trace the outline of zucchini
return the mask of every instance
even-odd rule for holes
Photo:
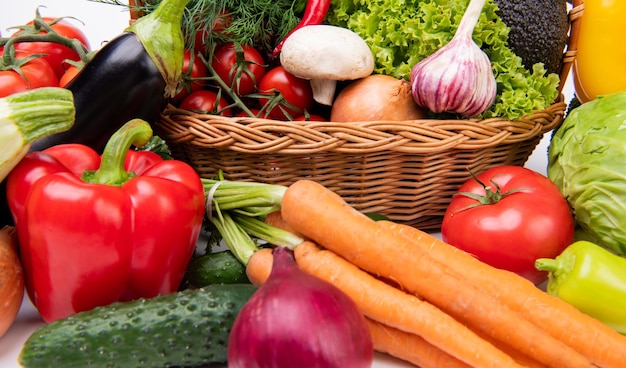
[[[190,262],[186,270],[185,279],[192,287],[201,287],[213,284],[228,284],[249,283],[245,270],[245,266],[238,260],[230,250],[220,251],[221,252],[210,253],[194,258]]]
[[[25,155],[33,142],[56,133],[66,131],[73,126],[75,119],[75,110],[72,92],[58,87],[43,87],[13,94],[0,99],[0,147],[0,180],[1,182]]]
[[[72,367],[113,368],[193,366],[226,362],[229,333],[239,311],[258,288],[250,284],[216,284],[197,289],[188,289],[171,294],[125,302],[118,302],[55,321],[36,330],[26,341],[18,358],[21,365],[26,368]]]

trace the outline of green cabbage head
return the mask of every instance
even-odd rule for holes
[[[573,109],[567,116],[562,125],[555,133],[550,143],[548,154],[548,177],[558,185],[572,208],[577,223],[584,238],[612,250],[621,255],[626,255],[626,91],[603,96]]]

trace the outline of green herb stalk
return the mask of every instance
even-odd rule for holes
[[[278,246],[293,248],[301,243],[303,239],[289,232],[267,224],[263,220],[267,214],[279,210],[283,195],[287,187],[283,186],[253,182],[232,181],[224,180],[220,173],[217,179],[202,179],[207,197],[207,216],[211,224],[216,228],[225,244],[237,259],[245,265],[255,251],[259,250],[259,244],[263,242]]]

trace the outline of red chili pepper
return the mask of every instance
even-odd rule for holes
[[[275,48],[273,51],[273,57],[275,57],[279,54],[286,39],[295,31],[300,28],[304,27],[308,25],[312,25],[321,24],[326,16],[330,6],[332,0],[308,0],[303,16],[301,20],[283,39]]]
[[[153,152],[129,150],[132,143],[140,147],[150,139],[153,131],[145,121],[137,119],[129,122],[112,136],[102,155],[87,146],[76,144],[57,145],[41,152],[30,152],[10,174],[7,180],[7,196],[18,234],[28,294],[44,320],[50,322],[68,315],[120,300],[129,300],[177,291],[201,230],[204,211],[204,191],[200,178],[193,168],[181,161],[163,159]]]

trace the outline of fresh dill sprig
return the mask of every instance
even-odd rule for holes
[[[266,53],[270,53],[278,42],[291,30],[297,25],[306,5],[307,0],[189,0],[183,18],[182,27],[186,45],[190,49],[196,34],[201,31],[209,31],[205,40],[205,44],[214,44],[220,42],[233,42],[244,44],[253,45]],[[131,9],[143,14],[151,13],[157,7],[161,0],[145,0]],[[229,14],[230,23],[221,32],[210,32],[217,20],[225,14]],[[89,1],[121,6],[130,7],[127,1],[117,0],[89,0]]]

